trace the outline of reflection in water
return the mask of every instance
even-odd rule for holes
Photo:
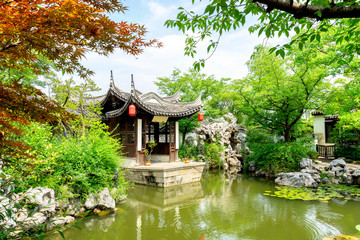
[[[137,185],[135,191],[130,191],[128,199],[132,200],[128,202],[134,206],[145,206],[151,208],[164,210],[173,209],[182,205],[191,204],[192,202],[199,201],[197,200],[204,197],[201,183],[197,182],[168,188],[164,188],[152,187],[141,185]]]
[[[141,232],[141,227],[142,223],[141,219],[141,215],[138,215],[137,218],[136,226],[137,232],[137,240],[141,240],[142,239]]]
[[[105,217],[99,218],[91,218],[86,221],[85,221],[84,225],[87,226],[85,227],[91,231],[101,231],[106,233],[114,222],[115,222],[116,219],[115,214],[110,214]]]
[[[351,201],[339,204],[335,201],[324,203],[313,201],[288,200],[269,197],[262,194],[265,190],[273,190],[274,186],[272,183],[242,176],[235,179],[226,179],[221,175],[206,175],[202,182],[164,189],[145,186],[137,186],[129,192],[128,201],[118,206],[125,210],[118,214],[114,214],[105,218],[95,217],[82,221],[79,226],[85,229],[81,231],[73,229],[66,232],[67,239],[85,240],[98,239],[160,240],[164,239],[252,239],[274,239],[278,240],[285,239],[319,239],[334,233],[354,234],[354,226],[360,222],[360,206],[357,202]]]

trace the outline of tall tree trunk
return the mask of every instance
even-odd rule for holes
[[[290,142],[290,128],[286,128],[284,134],[285,142],[288,143]]]

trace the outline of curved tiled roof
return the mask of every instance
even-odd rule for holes
[[[325,120],[337,120],[339,118],[339,114],[336,114],[332,115],[325,115]]]
[[[107,94],[97,97],[96,98],[102,107],[111,96],[115,96],[126,103],[120,108],[107,112],[104,114],[107,118],[111,118],[120,116],[127,110],[129,105],[133,103],[137,105],[145,111],[152,115],[172,117],[185,117],[190,116],[194,114],[202,109],[201,95],[195,101],[191,102],[184,103],[180,102],[180,91],[176,92],[173,96],[161,97],[157,94],[153,92],[143,93],[135,88],[133,80],[131,80],[131,93],[127,93],[120,89],[115,86],[112,76],[111,77],[110,84],[110,88],[107,93]]]
[[[337,120],[339,118],[339,114],[328,114],[330,115],[326,115],[324,116],[325,120]],[[324,115],[324,111],[313,111],[311,114],[314,116],[319,116]]]
[[[311,114],[314,116],[319,115],[323,115],[324,113],[324,111],[313,111]]]

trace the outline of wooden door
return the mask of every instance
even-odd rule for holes
[[[136,157],[136,144],[137,140],[136,133],[136,119],[134,118],[130,118],[128,119],[124,119],[119,122],[119,135],[122,143],[124,147],[123,151],[127,157]]]

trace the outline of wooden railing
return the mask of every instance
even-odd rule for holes
[[[323,158],[328,159],[330,157],[334,157],[334,152],[335,146],[333,145],[316,145],[316,149],[319,154],[319,157],[325,157]]]

